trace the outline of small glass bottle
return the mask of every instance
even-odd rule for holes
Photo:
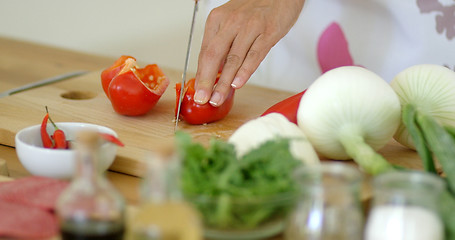
[[[356,168],[346,163],[330,162],[325,162],[315,166],[306,166],[296,171],[296,178],[300,186],[301,194],[299,200],[295,209],[288,220],[287,226],[285,230],[285,236],[287,240],[358,240],[362,239],[363,224],[363,214],[360,199],[360,188],[362,176]]]
[[[199,216],[196,210],[189,204],[182,199],[180,188],[180,161],[172,154],[149,154],[147,161],[147,170],[140,189],[141,195],[141,203],[132,219],[130,228],[131,232],[129,235],[131,240],[201,240],[203,235]]]
[[[376,177],[373,184],[373,198],[372,207],[369,213],[365,231],[365,240],[440,240],[444,239],[444,226],[439,214],[438,209],[439,198],[442,192],[445,188],[445,182],[439,177],[430,173],[415,171],[399,171],[385,173]]]
[[[101,144],[110,144],[101,139],[96,132],[82,132],[77,136],[76,145],[76,170],[73,178],[67,189],[62,193],[57,202],[56,210],[59,221],[61,238],[63,240],[71,240],[75,239],[80,240],[120,240],[124,238],[125,224],[124,220],[125,212],[125,203],[123,198],[119,192],[114,188],[102,172],[97,169],[99,155],[103,155],[99,151]]]

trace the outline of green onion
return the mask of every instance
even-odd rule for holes
[[[424,137],[420,129],[415,121],[416,113],[417,113],[415,108],[412,104],[408,104],[403,107],[402,118],[403,122],[412,138],[415,145],[417,151],[422,160],[424,169],[429,172],[436,173],[435,167],[432,154],[428,148],[425,141]]]
[[[450,190],[455,193],[455,142],[452,137],[442,126],[437,123],[433,117],[423,114],[418,114],[416,119],[420,126],[430,149],[435,155],[441,164],[445,172],[447,173],[446,176],[448,184]]]
[[[433,155],[441,164],[445,174],[448,188],[442,195],[440,201],[440,212],[445,225],[446,235],[446,240],[455,240],[455,203],[455,114],[455,73],[449,69],[439,65],[423,64],[410,67],[399,73],[390,84],[399,97],[402,108],[402,124],[394,137],[397,141],[406,146],[417,150],[422,160],[425,170],[433,173],[437,172],[434,164]]]

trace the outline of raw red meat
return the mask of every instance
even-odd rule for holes
[[[0,238],[5,237],[17,239],[48,239],[58,235],[58,225],[55,216],[50,212],[37,207],[33,207],[21,204],[9,202],[0,199]]]
[[[17,203],[29,206],[33,206],[41,208],[45,210],[53,210],[59,195],[68,184],[68,182],[61,180],[44,177],[34,176],[22,178],[12,181],[0,182],[0,200]]]
[[[65,189],[68,184],[66,181],[43,177],[36,176],[32,176],[10,181],[0,182],[0,238],[5,237],[17,239],[28,239],[32,240],[39,239],[47,239],[57,236],[58,232],[58,224],[55,216],[53,212],[57,200],[61,192]]]

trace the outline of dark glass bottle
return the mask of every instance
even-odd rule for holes
[[[100,146],[103,144],[112,144],[101,139],[97,133],[93,132],[83,132],[78,135],[76,142],[76,163],[77,167],[71,183],[59,197],[56,208],[57,214],[59,220],[61,237],[62,240],[119,240],[123,239],[125,230],[125,203],[123,198],[119,192],[114,188],[102,172],[99,171],[97,167],[100,155]]]

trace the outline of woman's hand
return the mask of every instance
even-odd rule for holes
[[[205,30],[198,62],[198,67],[196,75],[196,88],[195,101],[200,104],[209,102],[214,106],[220,106],[224,101],[231,87],[240,88],[245,84],[274,45],[287,34],[298,18],[305,0],[231,0],[225,4],[212,10],[207,19]],[[222,67],[222,73],[219,82],[214,87],[217,74]]]

